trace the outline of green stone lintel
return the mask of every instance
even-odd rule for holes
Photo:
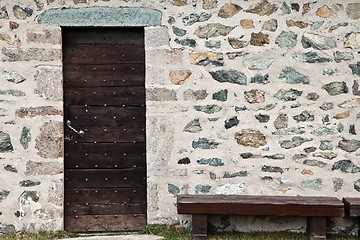
[[[74,27],[138,27],[157,26],[161,24],[162,15],[161,11],[148,8],[124,7],[119,8],[101,7],[91,7],[87,8],[57,9],[50,9],[42,13],[38,18],[38,23],[45,25],[65,26]]]

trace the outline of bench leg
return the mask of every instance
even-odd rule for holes
[[[321,240],[326,239],[326,217],[307,217],[307,234],[311,240]]]
[[[207,215],[198,215],[194,214],[192,218],[193,220],[192,224],[193,238],[195,240],[206,240],[207,238]]]

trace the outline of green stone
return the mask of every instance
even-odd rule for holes
[[[340,63],[338,62],[344,61],[348,61],[354,59],[354,56],[352,52],[343,52],[337,51],[333,53],[334,58],[335,62]]]
[[[349,68],[351,69],[353,74],[356,75],[360,76],[360,62],[355,63],[357,64],[349,64]]]
[[[11,90],[0,90],[0,95],[4,95],[19,96],[25,96],[27,95],[23,92],[18,90],[9,89]]]
[[[341,149],[348,152],[355,152],[359,147],[360,149],[360,140],[351,139],[351,140],[344,139],[340,141],[339,140],[338,147]]]
[[[315,178],[317,179],[309,180],[303,180],[300,184],[300,188],[305,189],[307,188],[315,190],[321,190],[323,186],[323,180],[320,178]]]
[[[320,157],[322,158],[331,160],[337,157],[337,154],[332,152],[316,152],[318,153],[313,153],[313,156],[316,157]]]
[[[293,101],[297,99],[298,97],[302,95],[303,91],[301,91],[294,89],[287,90],[283,89],[281,89],[273,96],[280,100],[285,101]]]
[[[317,63],[332,62],[332,59],[324,57],[319,55],[319,53],[315,52],[307,52],[305,53],[294,53],[292,56],[293,59],[297,62],[313,63]]]
[[[268,155],[264,156],[264,158],[273,159],[279,160],[280,159],[285,159],[285,154],[282,154],[278,153],[280,154]]]
[[[321,150],[332,150],[333,148],[333,146],[330,141],[329,141],[324,140],[323,142],[322,140],[319,148]]]
[[[270,120],[270,116],[269,115],[261,114],[257,114],[259,115],[255,115],[255,118],[261,123],[266,123]]]
[[[342,160],[335,162],[333,166],[332,165],[332,170],[335,171],[335,170],[339,170],[346,173],[356,173],[360,172],[360,167],[359,167],[349,160]]]
[[[322,88],[326,90],[328,93],[328,94],[332,96],[342,94],[348,93],[348,88],[345,82],[343,81],[341,82],[332,82],[323,86]]]
[[[315,31],[322,27],[324,23],[324,21],[319,22],[318,20],[317,22],[316,22],[312,25],[310,30],[313,31]]]
[[[303,111],[301,114],[293,116],[293,119],[298,122],[314,121],[314,115],[313,115],[306,111]]]
[[[274,135],[294,135],[301,134],[305,133],[305,132],[303,127],[298,127],[300,128],[291,127],[293,128],[280,129],[274,132],[271,133]]]
[[[246,171],[241,171],[233,173],[225,172],[223,178],[230,178],[241,177],[245,177],[249,175],[250,174]]]
[[[302,44],[304,48],[309,48],[311,47],[318,50],[326,50],[331,49],[337,47],[337,45],[335,41],[328,37],[317,34],[304,32],[302,39]]]
[[[214,37],[225,36],[229,34],[235,27],[226,26],[218,23],[211,23],[213,24],[208,24],[204,26],[202,26],[195,30],[194,34],[200,38],[210,38]]]
[[[287,114],[279,114],[277,118],[275,119],[274,123],[274,127],[277,129],[283,129],[288,127],[288,119]]]
[[[20,181],[19,184],[20,187],[31,187],[36,186],[41,184],[41,182],[29,180],[22,180],[24,181]]]
[[[197,105],[193,108],[197,111],[203,112],[209,114],[211,114],[221,111],[222,108],[220,106],[216,105],[205,105],[201,106]]]
[[[291,139],[292,140],[287,140],[279,141],[279,143],[282,148],[288,149],[297,147],[306,142],[311,141],[313,139],[303,138],[299,136],[296,136]]]
[[[264,172],[280,173],[282,174],[284,171],[281,167],[273,166],[263,165],[261,171]]]
[[[0,153],[11,152],[14,150],[12,145],[11,142],[10,135],[1,131],[0,132]]]
[[[202,159],[197,160],[197,163],[201,165],[220,166],[223,166],[224,164],[220,158],[212,158],[206,159],[202,158]]]
[[[227,100],[228,94],[228,90],[226,89],[222,89],[224,90],[221,90],[217,92],[212,95],[212,99],[217,100],[223,102]]]
[[[25,150],[28,149],[28,145],[31,140],[31,138],[30,129],[29,129],[25,127],[23,127],[21,135],[20,142],[23,147]]]
[[[194,48],[197,45],[195,40],[193,39],[182,39],[184,40],[175,39],[174,41],[178,44],[185,46],[192,47]]]
[[[285,14],[290,14],[291,13],[291,9],[290,8],[286,2],[283,2],[281,7],[280,8],[281,11]]]
[[[290,31],[288,32],[282,31],[277,37],[275,41],[276,44],[281,48],[292,48],[296,46],[297,42],[297,36],[294,32]]]
[[[2,74],[4,78],[8,81],[16,84],[24,82],[26,79],[21,75],[17,73],[9,71],[2,71]]]
[[[241,72],[234,70],[217,70],[219,71],[211,72],[210,73],[212,77],[212,78],[219,82],[223,83],[225,82],[237,84],[242,85],[246,85],[247,81],[247,79],[246,75]]]
[[[280,79],[286,79],[286,83],[293,84],[298,84],[300,83],[305,84],[309,84],[310,82],[310,81],[309,77],[302,74],[298,72],[294,69],[290,67],[285,67],[282,71],[279,76]]]
[[[202,128],[200,124],[199,119],[195,119],[193,120],[186,125],[183,130],[184,132],[188,132],[195,133],[202,131]]]
[[[316,129],[312,132],[311,132],[312,134],[319,135],[319,136],[322,135],[329,135],[336,134],[336,131],[332,129],[325,127],[321,127]]]
[[[180,188],[172,184],[168,184],[168,191],[171,195],[172,193],[175,198],[180,192]]]
[[[84,8],[58,8],[48,9],[38,16],[37,20],[39,24],[48,25],[80,27],[138,27],[157,26],[161,25],[162,11],[149,8],[123,7],[114,8],[108,7],[86,7]]]
[[[7,198],[8,194],[9,196],[10,191],[2,190],[0,190],[0,202]]]
[[[182,20],[185,26],[190,26],[198,22],[202,22],[206,21],[210,19],[212,15],[208,13],[203,12],[203,13],[198,14],[194,13],[189,15],[189,16],[184,17]]]
[[[186,30],[175,27],[172,27],[173,33],[177,36],[183,36],[188,32]]]
[[[251,77],[251,83],[264,84],[270,83],[269,82],[269,75],[267,74],[263,75],[259,74],[257,74],[253,77]]]
[[[247,68],[251,70],[263,70],[269,68],[269,66],[276,60],[273,58],[266,58],[264,59],[244,59],[243,61],[243,65]]]
[[[211,186],[207,185],[199,185],[195,186],[195,194],[198,195],[203,195],[209,193],[209,192],[211,188]]]
[[[327,164],[327,163],[317,160],[315,160],[307,159],[303,161],[303,164],[310,166],[316,166],[322,168],[326,166]]]
[[[25,191],[20,195],[19,200],[21,204],[28,204],[31,202],[29,201],[38,202],[39,200],[39,196],[37,192],[35,191]]]
[[[220,143],[213,141],[215,140],[209,140],[205,138],[199,138],[198,141],[194,141],[192,142],[192,146],[195,150],[197,148],[208,149],[216,149],[219,144]]]
[[[213,49],[213,48],[217,49],[221,48],[221,42],[219,41],[214,42],[208,41],[205,42],[205,47]]]

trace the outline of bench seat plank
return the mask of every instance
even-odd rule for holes
[[[232,215],[258,215],[281,216],[302,216],[306,217],[317,216],[344,216],[344,206],[340,199],[325,197],[294,197],[272,196],[243,196],[205,195],[178,195],[178,213],[183,214],[215,214]]]

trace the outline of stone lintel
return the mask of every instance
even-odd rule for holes
[[[157,26],[161,24],[162,13],[158,10],[148,8],[132,7],[110,8],[112,7],[87,7],[89,8],[55,9],[50,9],[42,13],[38,18],[38,24],[75,27],[138,27]]]

